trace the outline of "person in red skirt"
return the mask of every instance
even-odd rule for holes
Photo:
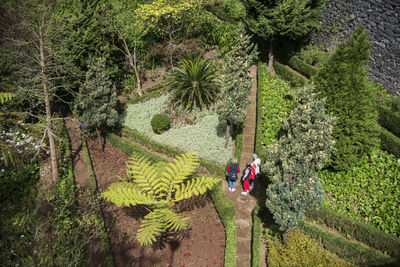
[[[243,195],[248,195],[249,190],[250,186],[251,170],[251,164],[247,163],[246,162],[246,167],[242,174],[243,186],[243,192],[240,193]]]

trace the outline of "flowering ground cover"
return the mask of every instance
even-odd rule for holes
[[[178,148],[186,152],[195,151],[202,158],[224,164],[232,157],[232,140],[230,139],[228,146],[224,148],[225,134],[224,130],[226,126],[219,123],[218,116],[213,110],[203,111],[195,114],[196,119],[194,124],[186,125],[178,124],[177,127],[173,127],[169,130],[159,135],[154,133],[151,127],[150,122],[153,116],[163,112],[167,107],[168,95],[164,95],[157,98],[154,98],[144,102],[128,106],[124,123],[125,126],[143,133],[155,141],[163,144]]]

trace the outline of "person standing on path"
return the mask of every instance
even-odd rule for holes
[[[243,195],[248,195],[250,184],[251,168],[251,164],[247,163],[246,164],[246,168],[243,172],[242,176],[243,184],[243,192],[240,193]]]
[[[259,172],[260,174],[260,169],[261,159],[257,157],[257,154],[253,153],[253,161],[251,165],[251,169],[250,186],[250,190],[252,190],[255,186],[256,180],[258,177]]]
[[[229,191],[233,192],[236,190],[235,187],[236,181],[240,173],[240,169],[236,158],[233,158],[231,163],[229,164],[226,172],[227,177],[228,175]]]

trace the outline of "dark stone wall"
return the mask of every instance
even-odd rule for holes
[[[312,35],[313,42],[321,43],[326,47],[335,47],[338,43],[347,39],[357,26],[363,26],[369,33],[369,39],[372,45],[370,60],[368,64],[369,75],[372,80],[383,85],[390,92],[395,95],[400,96],[400,0],[328,0],[324,9],[321,21],[321,30]]]

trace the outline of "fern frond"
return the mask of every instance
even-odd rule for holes
[[[0,100],[1,104],[3,104],[8,101],[15,97],[15,94],[4,92],[0,92]]]
[[[156,209],[145,216],[142,222],[142,224],[138,231],[137,238],[140,244],[143,245],[152,244],[161,233],[168,230],[175,231],[184,230],[187,226],[186,222],[188,218],[180,216],[170,209],[165,208],[163,209]]]
[[[172,201],[176,202],[184,199],[192,197],[194,195],[204,194],[207,190],[208,189],[212,189],[212,187],[216,185],[220,180],[219,178],[213,177],[202,177],[200,178],[195,178],[188,180],[184,183],[183,184],[179,184],[176,188],[175,195],[174,199]]]
[[[197,167],[199,163],[199,159],[194,152],[190,152],[176,157],[174,160],[174,163],[169,163],[165,167],[163,171],[160,176],[165,178],[168,182],[168,187],[170,192],[174,187],[174,186],[179,184],[183,182],[190,175],[194,172]]]
[[[155,198],[140,189],[136,184],[128,182],[117,182],[119,183],[114,183],[105,191],[100,195],[106,200],[114,203],[118,206],[125,205],[127,206],[132,205],[142,204],[147,205],[158,205],[162,203],[156,200]]]
[[[151,161],[146,157],[142,155],[138,154],[133,154],[130,159],[127,163],[127,174],[131,181],[139,186],[143,191],[148,192],[155,197],[159,195],[163,195],[162,192],[167,192],[167,187],[164,183],[160,183],[159,179],[158,179],[160,172],[158,165],[151,165]]]

